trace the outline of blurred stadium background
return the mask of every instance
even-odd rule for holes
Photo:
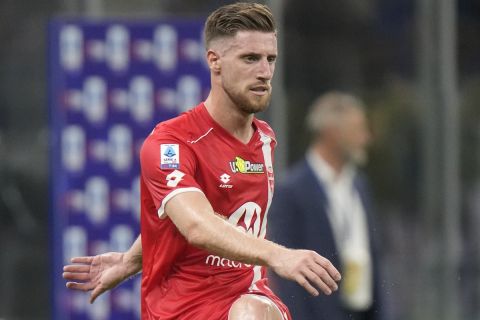
[[[311,100],[324,91],[338,89],[357,94],[366,101],[375,139],[367,169],[376,195],[378,224],[382,242],[382,261],[385,272],[387,297],[395,319],[430,320],[480,319],[480,187],[480,2],[476,0],[326,0],[318,1],[296,0],[260,1],[269,4],[274,11],[279,24],[280,50],[272,106],[265,115],[277,131],[280,144],[277,156],[277,174],[281,175],[287,166],[302,156],[307,143],[303,120]],[[228,1],[116,0],[15,1],[3,0],[0,4],[0,158],[0,319],[53,319],[59,305],[53,294],[55,286],[63,282],[57,263],[66,257],[54,251],[51,193],[54,187],[49,175],[58,168],[48,168],[53,156],[51,144],[59,139],[49,116],[49,89],[52,85],[52,64],[48,51],[49,23],[60,17],[100,23],[104,21],[133,21],[151,23],[175,19],[202,21],[211,10]],[[77,319],[109,319],[100,312],[81,315]],[[124,319],[135,319],[134,311]],[[97,250],[108,248],[102,242]],[[138,230],[133,219],[131,230]],[[130,283],[127,292],[135,292]]]

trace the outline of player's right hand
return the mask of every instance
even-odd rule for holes
[[[320,289],[324,294],[329,295],[338,289],[337,282],[341,280],[341,276],[339,272],[329,260],[310,250],[297,250],[282,248],[272,258],[270,266],[275,273],[284,278],[295,281],[309,292],[312,296],[318,296],[320,292],[316,289]]]
[[[115,287],[129,276],[124,258],[124,253],[111,252],[95,256],[77,257],[71,259],[72,264],[64,266],[63,271],[63,278],[67,280],[66,287],[75,290],[88,291],[92,290],[90,297],[90,303],[93,303],[98,296],[107,291]]]

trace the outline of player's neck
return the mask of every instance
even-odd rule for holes
[[[210,94],[204,104],[211,117],[221,126],[241,142],[245,144],[249,142],[254,132],[254,129],[252,124],[254,115],[242,113],[231,101],[223,101],[226,99],[220,99],[211,93]]]

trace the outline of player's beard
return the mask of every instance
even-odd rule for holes
[[[270,102],[271,98],[271,88],[266,95],[260,96],[255,96],[249,92],[245,93],[240,92],[224,87],[225,91],[234,104],[243,112],[247,114],[252,114],[264,111],[268,106]]]

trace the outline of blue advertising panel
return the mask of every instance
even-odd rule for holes
[[[198,21],[131,21],[127,20],[97,21],[58,19],[50,22],[49,39],[49,86],[51,142],[51,194],[53,309],[54,319],[140,319],[140,277],[136,277],[113,291],[102,296],[91,306],[88,302],[89,294],[66,289],[61,268],[75,256],[95,255],[109,251],[126,251],[139,233],[140,204],[139,199],[139,151],[143,141],[157,123],[177,115],[205,99],[209,89],[209,72],[204,60],[204,49],[202,43],[202,23]]]

